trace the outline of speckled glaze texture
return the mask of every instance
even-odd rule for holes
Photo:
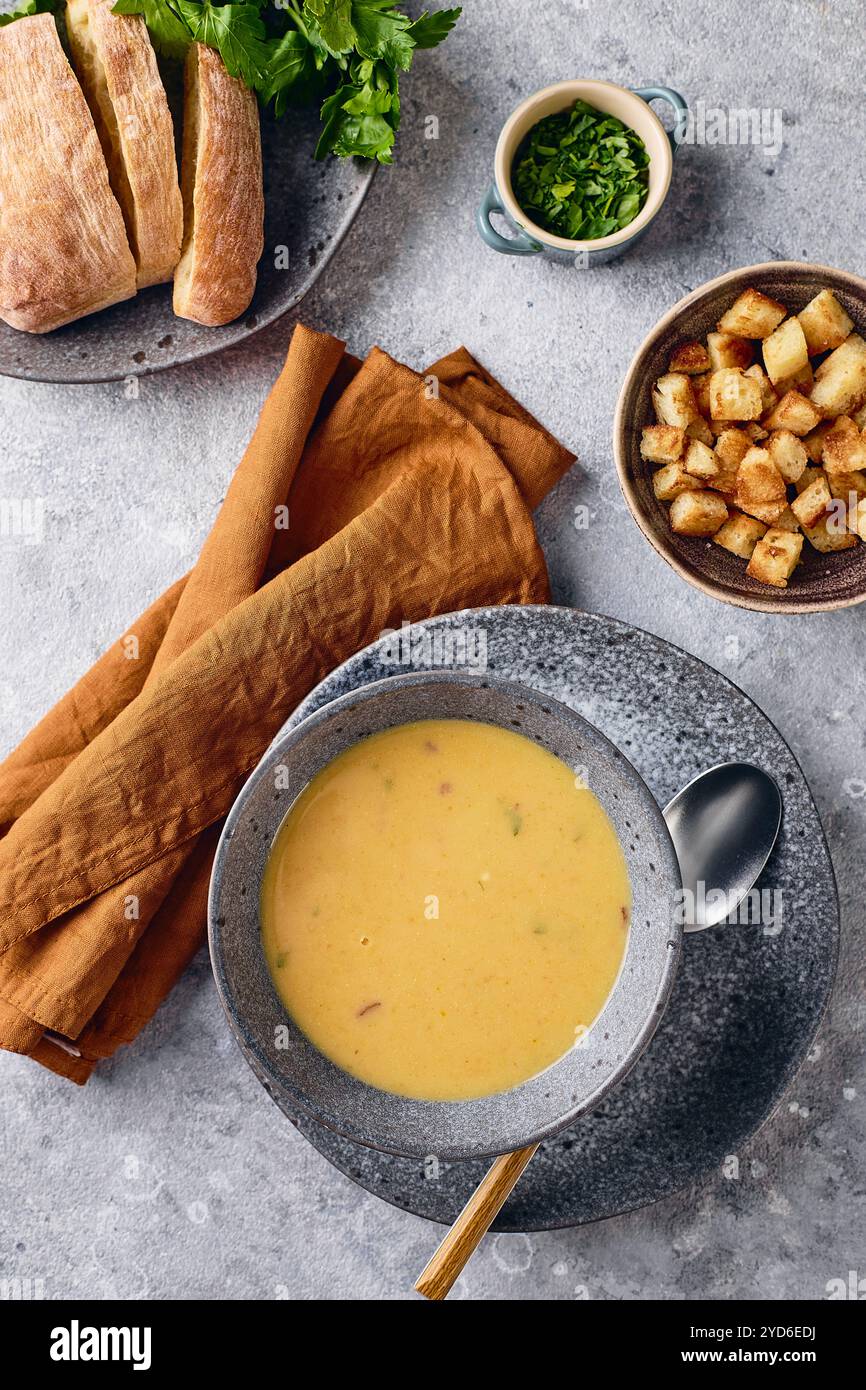
[[[244,787],[226,823],[214,864],[209,907],[209,938],[216,980],[231,1026],[253,1068],[276,1101],[291,1114],[301,1111],[345,1137],[393,1154],[461,1158],[507,1152],[559,1131],[593,1106],[625,1075],[654,1033],[670,993],[683,934],[676,924],[679,866],[664,820],[646,785],[616,748],[567,705],[497,677],[443,672],[401,672],[329,703],[277,740]],[[566,762],[597,795],[613,824],[625,854],[632,888],[632,914],[624,960],[615,986],[601,1014],[579,1044],[544,1072],[506,1092],[462,1102],[425,1102],[387,1093],[346,1074],[316,1050],[287,1015],[272,984],[261,945],[259,907],[262,876],[274,837],[294,799],[317,772],[352,744],[384,729],[427,718],[471,719],[518,731]]]
[[[149,288],[130,300],[45,335],[22,334],[0,321],[0,374],[37,381],[61,383],[106,382],[142,376],[210,355],[244,340],[299,304],[330,261],[361,207],[377,166],[369,162],[331,158],[317,163],[313,158],[319,125],[316,113],[299,109],[280,121],[263,112],[261,120],[265,202],[264,248],[254,297],[246,313],[230,324],[214,329],[174,316],[171,284]],[[174,90],[168,92],[176,115],[178,103]]]
[[[702,769],[721,761],[743,758],[767,769],[777,780],[785,800],[779,843],[758,886],[780,895],[782,931],[738,924],[686,935],[667,1011],[651,1043],[626,1078],[574,1126],[545,1142],[495,1223],[500,1231],[528,1231],[590,1222],[646,1205],[704,1179],[748,1140],[773,1111],[809,1049],[833,987],[840,924],[835,880],[820,821],[800,767],[774,726],[737,687],[696,659],[662,640],[611,619],[566,609],[508,607],[432,620],[418,629],[459,631],[469,626],[486,634],[488,673],[528,685],[568,705],[602,731],[635,766],[661,806]],[[395,1158],[352,1143],[296,1114],[299,1129],[331,1162],[370,1191],[402,1208],[440,1222],[452,1222],[486,1169],[484,1163]],[[395,673],[382,643],[361,653],[325,679],[299,708],[287,728],[347,692]]]
[[[704,338],[743,290],[751,286],[780,301],[792,312],[799,312],[821,289],[830,288],[848,312],[858,332],[866,332],[866,282],[859,277],[821,266],[797,262],[771,262],[728,273],[698,288],[672,308],[650,333],[633,359],[619,399],[614,427],[614,450],[623,493],[635,519],[654,548],[684,578],[714,596],[735,605],[766,611],[798,612],[821,611],[862,602],[866,597],[866,546],[836,554],[819,554],[806,542],[802,559],[785,590],[775,590],[747,576],[745,563],[709,539],[677,535],[670,529],[669,508],[655,497],[652,486],[653,466],[640,455],[641,429],[655,420],[650,394],[657,378],[666,372],[673,349],[684,341]]]

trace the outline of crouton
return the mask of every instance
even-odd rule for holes
[[[712,374],[710,370],[699,375],[693,376],[691,380],[694,397],[700,414],[707,419],[710,415],[709,384]]]
[[[786,588],[789,579],[800,559],[803,545],[803,536],[771,527],[756,544],[746,572],[753,578],[777,588]]]
[[[785,429],[798,436],[807,435],[821,423],[822,415],[817,405],[795,390],[787,392],[781,399],[776,407],[763,419],[762,424],[770,430]]]
[[[751,339],[763,339],[771,335],[788,313],[785,306],[752,288],[741,293],[729,310],[724,314],[718,324],[718,328],[721,333],[735,335]]]
[[[803,532],[813,548],[822,553],[833,553],[849,549],[859,544],[858,535],[851,532],[833,516],[825,515],[813,526],[803,526]]]
[[[779,396],[760,364],[755,363],[744,372],[746,376],[754,378],[758,383],[761,390],[762,402],[762,413],[769,411],[778,403]]]
[[[847,529],[856,532],[858,528],[857,516],[860,503],[866,499],[866,473],[859,472],[827,474],[827,481],[834,503],[841,504]]]
[[[815,374],[815,383],[809,398],[824,418],[841,415],[850,415],[862,406],[866,397],[866,342],[856,333],[852,333],[819,366]]]
[[[738,368],[722,368],[713,372],[709,386],[711,415],[715,420],[749,421],[758,419],[763,411],[760,385]]]
[[[784,480],[773,463],[767,450],[752,446],[744,457],[738,470],[734,493],[734,504],[737,509],[772,525],[787,506],[787,494]]]
[[[753,344],[744,338],[721,333],[711,333],[707,336],[707,346],[711,367],[713,371],[725,368],[739,368],[744,369],[753,363],[755,356],[755,350]]]
[[[799,320],[795,316],[785,320],[763,343],[763,352],[765,367],[770,380],[775,384],[798,373],[808,365],[808,351],[804,332]]]
[[[830,420],[824,422],[803,438],[803,443],[811,462],[817,464],[821,463],[823,455],[823,442],[826,434],[833,429],[835,421]]]
[[[653,390],[652,399],[658,422],[662,424],[672,425],[684,429],[698,414],[697,406],[689,377],[681,373],[670,373],[657,379]]]
[[[751,446],[749,438],[742,430],[731,428],[723,431],[716,440],[715,452],[720,470],[715,479],[708,484],[723,492],[732,493],[735,487],[737,473],[741,463]]]
[[[662,464],[674,462],[682,457],[685,446],[685,431],[679,427],[661,424],[644,427],[642,432],[640,450],[642,457],[651,463]]]
[[[831,493],[825,476],[821,475],[799,494],[791,504],[791,510],[799,523],[803,526],[814,526],[824,516],[831,501]]]
[[[819,292],[798,315],[806,339],[808,351],[811,356],[834,349],[842,344],[854,328],[854,324],[844,309],[831,291],[826,289]]]
[[[823,436],[822,463],[828,473],[850,473],[866,467],[866,443],[853,420],[849,416],[841,415],[835,421],[832,428]]]
[[[803,442],[795,435],[787,430],[776,430],[769,435],[766,447],[772,461],[786,483],[794,484],[807,466],[809,456]]]
[[[675,499],[671,507],[670,517],[672,530],[679,534],[697,536],[711,536],[728,520],[728,508],[719,493],[710,491],[691,491],[683,493]]]
[[[688,425],[685,432],[687,439],[692,438],[704,443],[709,447],[714,447],[715,441],[715,435],[709,423],[699,415]]]
[[[706,484],[718,477],[720,466],[713,449],[697,439],[692,439],[688,445],[684,457],[684,467],[689,474]]]
[[[793,389],[805,396],[810,395],[814,385],[814,373],[811,363],[807,362],[805,366],[795,373],[778,381],[774,386],[780,398]]]
[[[701,483],[686,472],[681,461],[676,461],[659,468],[653,475],[652,483],[655,496],[662,502],[671,502],[685,491],[700,489]]]
[[[800,530],[800,524],[790,505],[785,508],[773,524],[776,529],[784,530],[792,532],[796,532]]]
[[[764,535],[768,528],[765,524],[738,511],[731,511],[728,519],[713,536],[713,541],[735,555],[746,560],[750,559],[758,540]]]
[[[707,372],[711,366],[709,355],[706,347],[698,341],[689,341],[680,345],[675,351],[670,361],[669,368],[669,373],[681,373],[691,375]]]

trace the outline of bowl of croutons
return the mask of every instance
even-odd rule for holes
[[[700,287],[669,311],[639,348],[618,398],[613,445],[622,489],[634,517],[655,549],[681,576],[708,594],[742,607],[775,612],[825,611],[866,601],[866,281],[848,273],[800,262],[772,262],[728,273]]]

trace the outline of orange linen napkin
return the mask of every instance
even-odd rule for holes
[[[330,669],[401,621],[483,604],[543,602],[548,598],[548,577],[529,513],[571,464],[573,458],[461,348],[420,376],[375,348],[362,365],[335,338],[297,327],[287,358],[195,568],[157,599],[0,766],[0,1044],[83,1084],[97,1061],[133,1039],[155,1011],[203,940],[209,873],[221,822],[243,782],[293,708]]]

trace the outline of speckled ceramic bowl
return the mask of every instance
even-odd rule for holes
[[[341,698],[312,715],[273,745],[242,791],[227,820],[214,863],[209,906],[210,949],[218,989],[233,1031],[252,1067],[272,1096],[356,1142],[393,1153],[456,1159],[506,1152],[558,1132],[592,1107],[626,1074],[653,1036],[673,983],[681,936],[674,914],[680,882],[676,855],[659,808],[638,773],[604,736],[566,706],[528,689],[490,677],[439,672],[398,675]],[[543,1073],[506,1092],[466,1102],[423,1102],[380,1091],[343,1072],[313,1047],[287,1015],[271,981],[260,941],[259,901],[263,870],[277,831],[294,799],[321,768],[359,739],[399,724],[430,717],[472,719],[521,731],[579,771],[607,810],[625,852],[632,886],[633,910],[623,967],[606,1006],[581,1043]]]
[[[684,341],[704,338],[743,290],[752,286],[783,303],[791,312],[799,312],[820,289],[830,288],[845,308],[859,332],[866,333],[866,281],[854,275],[818,265],[796,262],[770,262],[727,273],[705,284],[675,305],[661,320],[641,346],[631,364],[618,401],[614,426],[614,452],[622,491],[638,525],[657,552],[688,582],[710,595],[737,606],[762,611],[790,613],[825,611],[866,601],[866,545],[836,554],[821,555],[806,542],[802,560],[784,590],[775,590],[747,576],[745,563],[708,539],[682,536],[671,532],[668,507],[656,499],[652,487],[653,467],[640,456],[641,429],[655,419],[650,396],[655,379],[667,371],[673,349]]]

